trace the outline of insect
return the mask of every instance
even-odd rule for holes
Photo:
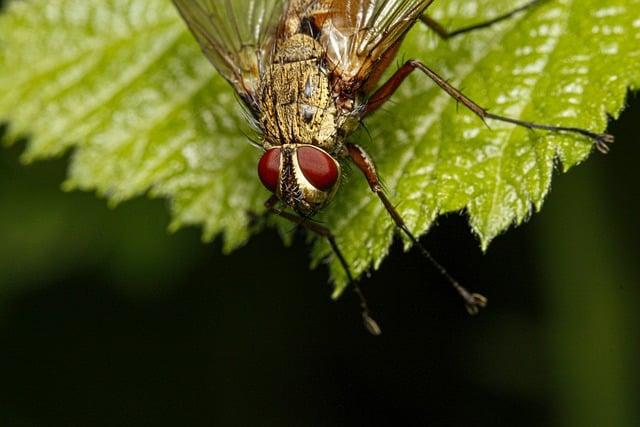
[[[413,71],[420,71],[456,100],[484,120],[496,120],[532,129],[579,134],[592,140],[600,151],[606,152],[614,137],[579,128],[539,124],[488,112],[424,64],[415,60],[406,61],[387,81],[381,82],[381,75],[392,63],[405,35],[416,23],[421,22],[446,39],[489,26],[535,6],[543,0],[534,0],[489,21],[450,32],[425,13],[433,0],[172,0],[213,66],[233,87],[258,128],[264,152],[257,166],[259,178],[272,195],[265,204],[267,210],[302,226],[327,239],[360,299],[363,319],[370,332],[377,334],[381,331],[371,316],[365,300],[330,230],[310,219],[330,201],[338,189],[344,163],[349,161],[362,171],[372,191],[379,198],[397,227],[444,276],[461,296],[469,312],[474,314],[487,303],[485,297],[466,290],[437,262],[410,231],[381,186],[373,161],[362,147],[349,142],[349,137],[365,119],[381,107]]]

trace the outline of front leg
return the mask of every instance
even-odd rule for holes
[[[346,274],[349,282],[352,286],[360,301],[361,311],[364,324],[367,330],[373,335],[381,335],[381,330],[377,322],[373,319],[365,297],[357,282],[353,278],[348,265],[344,257],[337,244],[334,236],[329,229],[300,216],[285,211],[277,207],[279,200],[274,194],[265,202],[265,206],[268,211],[277,215],[293,223],[303,227],[321,237],[326,238],[334,253],[338,259]]]
[[[478,314],[479,308],[486,307],[487,299],[483,296],[476,293],[470,293],[451,276],[448,272],[431,254],[419,241],[409,229],[404,221],[384,192],[379,180],[374,164],[366,152],[360,146],[353,144],[347,144],[348,151],[351,158],[354,163],[362,172],[365,176],[371,189],[380,199],[384,206],[396,225],[411,241],[419,250],[424,257],[442,274],[464,300],[468,312],[473,315]]]

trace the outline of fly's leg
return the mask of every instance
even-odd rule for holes
[[[552,132],[578,134],[592,139],[599,151],[606,154],[609,150],[609,144],[614,143],[614,137],[609,134],[592,132],[583,128],[547,125],[517,119],[491,113],[473,101],[427,66],[416,60],[409,60],[398,69],[369,99],[365,111],[365,116],[375,111],[383,105],[393,94],[411,72],[417,69],[425,74],[453,98],[464,105],[483,120],[489,119],[509,123],[531,129],[540,129]]]
[[[374,164],[368,155],[360,146],[353,144],[347,144],[348,151],[351,158],[354,163],[362,172],[365,176],[369,184],[371,189],[379,198],[398,228],[404,233],[419,250],[424,257],[431,262],[441,275],[445,277],[455,290],[463,299],[467,310],[470,314],[474,315],[478,313],[479,309],[486,306],[487,300],[485,297],[479,294],[470,292],[461,285],[448,272],[431,254],[419,241],[408,228],[400,215],[390,201],[384,192],[379,180]]]
[[[487,28],[493,25],[511,18],[518,14],[527,10],[548,0],[530,0],[530,1],[517,8],[510,11],[504,14],[483,22],[451,31],[447,30],[443,25],[425,14],[421,15],[419,19],[428,27],[434,31],[438,36],[445,40],[476,30]]]
[[[371,334],[376,336],[381,334],[381,330],[377,322],[373,319],[365,297],[357,282],[353,278],[345,259],[336,242],[335,238],[329,229],[302,217],[285,211],[277,207],[279,199],[274,195],[265,202],[265,206],[268,211],[277,215],[291,222],[303,227],[321,237],[326,238],[332,249],[346,273],[349,283],[353,284],[353,288],[359,299],[363,321],[366,328]]]

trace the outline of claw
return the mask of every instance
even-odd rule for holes
[[[488,301],[487,298],[480,294],[474,293],[470,294],[470,298],[466,302],[465,306],[467,310],[470,315],[476,315],[479,313],[479,309],[486,307]]]
[[[605,134],[607,133],[599,135],[596,139],[596,147],[601,153],[606,154],[610,151],[610,147],[609,145],[614,143],[615,139],[613,135],[607,134]]]
[[[379,336],[382,332],[381,329],[375,320],[368,315],[368,314],[364,312],[362,313],[363,321],[363,322],[366,328],[371,334],[375,336]]]

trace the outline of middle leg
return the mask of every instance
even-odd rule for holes
[[[476,293],[471,293],[461,285],[448,272],[431,254],[419,241],[409,229],[404,221],[384,192],[379,180],[375,167],[369,156],[360,146],[353,144],[347,144],[348,151],[351,158],[354,163],[362,172],[365,176],[369,184],[371,189],[379,198],[396,225],[411,241],[419,250],[424,257],[443,275],[456,291],[464,300],[467,311],[473,315],[477,314],[480,308],[485,307],[487,300],[484,296]]]

